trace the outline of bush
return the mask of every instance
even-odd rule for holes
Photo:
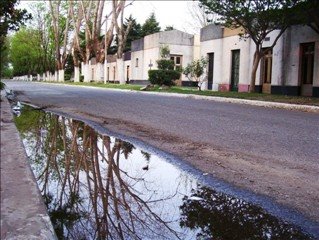
[[[156,61],[158,66],[158,69],[165,70],[174,70],[174,61],[172,60],[165,59],[161,59]]]
[[[149,81],[154,85],[160,85],[172,86],[175,84],[174,81],[175,80],[180,78],[181,73],[177,71],[173,70],[149,70],[148,73],[149,77]]]
[[[72,74],[68,73],[65,73],[64,76],[64,81],[70,81],[71,79]]]

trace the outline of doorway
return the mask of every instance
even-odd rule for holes
[[[314,67],[314,50],[315,44],[313,43],[304,43],[302,44],[301,45],[301,50],[300,59],[301,57],[300,64],[300,75],[301,95],[304,96],[312,96],[313,81]]]
[[[208,53],[208,82],[207,84],[208,90],[212,90],[213,80],[214,63],[214,53]]]
[[[232,50],[232,54],[231,71],[231,85],[230,90],[233,91],[238,91],[239,75],[240,57],[240,50]]]

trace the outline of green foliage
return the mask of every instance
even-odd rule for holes
[[[155,85],[160,85],[171,86],[175,85],[174,80],[176,80],[180,78],[181,74],[179,71],[174,70],[174,61],[168,59],[170,55],[170,51],[169,46],[163,44],[160,48],[160,53],[161,59],[157,60],[158,70],[150,70],[148,71],[149,79],[150,82]]]
[[[231,0],[200,0],[200,5],[208,10],[209,13],[213,12],[220,15],[218,22],[227,27],[232,28],[242,27],[247,35],[256,43],[262,43],[267,34],[275,30],[279,30],[284,29],[291,24],[291,10],[300,0],[276,0],[270,1],[266,4],[264,0],[251,0],[253,1],[239,0],[235,1]]]
[[[199,90],[201,90],[201,86],[205,79],[201,78],[205,71],[208,61],[206,58],[202,57],[201,59],[195,60],[188,64],[186,68],[184,69],[183,74],[187,76],[191,81],[195,81],[198,82],[198,86]]]
[[[160,57],[164,59],[166,59],[170,57],[170,50],[168,45],[161,45],[160,48]]]
[[[208,62],[206,58],[202,57],[201,59],[195,60],[188,64],[186,68],[184,69],[183,74],[187,75],[186,76],[196,80],[201,77],[204,72]]]
[[[128,19],[127,17],[125,24],[124,22],[124,28],[126,31],[129,22],[131,22],[131,28],[128,34],[125,47],[124,50],[124,52],[132,50],[131,49],[131,45],[132,41],[139,39],[142,37],[142,28],[140,24],[138,23],[137,23],[136,19],[131,16],[133,15],[130,15]]]
[[[26,10],[24,9],[16,9],[16,5],[20,2],[17,0],[2,0],[4,1],[0,1],[0,17],[1,21],[0,28],[0,49],[2,52],[2,47],[4,43],[5,37],[7,34],[9,29],[10,30],[16,31],[19,30],[20,25],[24,24],[25,21],[32,18],[31,14],[28,14]]]
[[[159,23],[156,19],[155,14],[153,11],[150,16],[147,18],[145,22],[142,26],[141,33],[142,33],[141,37],[142,37],[155,33],[160,32],[161,30]]]
[[[157,85],[173,86],[174,85],[174,81],[173,80],[179,79],[181,74],[180,72],[173,70],[148,70],[149,80],[152,84]]]
[[[12,69],[9,66],[9,61],[10,43],[8,37],[5,37],[3,43],[2,47],[1,45],[0,58],[0,70],[1,68],[0,76],[6,78],[11,77],[12,73]]]
[[[0,80],[0,90],[4,90],[6,85]]]
[[[174,62],[173,60],[165,59],[160,59],[156,61],[158,66],[158,69],[165,70],[174,70]]]
[[[319,1],[317,0],[306,0],[298,3],[292,10],[292,19],[295,19],[297,25],[298,24],[303,24],[307,25],[312,28],[315,32],[319,34]]]
[[[32,29],[21,28],[12,38],[11,41],[11,59],[13,70],[14,75],[36,74],[37,72],[41,72],[43,69],[42,64],[43,64],[42,60],[42,56],[43,52],[39,40],[39,31]]]

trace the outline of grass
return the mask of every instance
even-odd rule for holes
[[[253,93],[225,92],[218,92],[207,90],[199,92],[197,88],[189,87],[183,87],[175,86],[168,89],[162,89],[158,86],[156,86],[151,89],[147,91],[154,92],[174,93],[185,94],[191,94],[205,96],[212,96],[230,98],[253,100],[276,102],[295,104],[310,105],[315,106],[319,106],[319,98],[310,97],[294,96],[277,95],[271,94]],[[140,91],[140,88],[144,86],[141,85],[121,84],[105,83],[107,84],[93,82],[89,83],[85,83],[81,82],[77,83],[71,82],[64,82],[63,84],[79,86],[91,86],[104,88],[121,89]],[[55,81],[51,83],[56,83]]]

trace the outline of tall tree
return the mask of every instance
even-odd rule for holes
[[[187,11],[188,19],[185,23],[185,30],[188,32],[192,32],[195,34],[199,34],[201,28],[202,28],[213,22],[217,19],[217,13],[207,12],[206,9],[200,6],[198,1],[190,1],[188,2],[187,3]]]
[[[16,7],[19,2],[18,0],[7,0],[3,1],[0,1],[0,23],[1,21],[0,28],[0,58],[2,59],[6,58],[6,55],[8,52],[6,41],[6,37],[9,30],[15,31],[19,30],[20,25],[22,25],[28,20],[32,18],[31,14],[27,13],[26,9],[20,10],[22,9],[16,9]],[[6,65],[1,64],[3,63],[1,60],[0,65],[0,76],[3,76],[2,75],[6,69]]]
[[[161,28],[159,22],[157,22],[156,17],[154,12],[152,12],[148,18],[146,20],[142,26],[142,37],[155,33],[160,32],[161,30]]]
[[[294,9],[294,18],[296,18],[296,22],[305,24],[312,28],[315,32],[319,34],[319,1],[317,0],[304,0],[297,4],[295,8]]]
[[[55,0],[49,0],[49,4],[52,20],[52,24],[54,40],[55,47],[56,67],[57,72],[58,76],[58,81],[64,81],[64,67],[66,62],[67,54],[67,46],[69,34],[70,18],[70,12],[71,10],[69,5],[65,2],[61,0],[53,1]]]
[[[12,38],[11,43],[11,47],[10,54],[11,62],[13,67],[14,75],[26,75],[35,74],[39,72],[42,67],[41,56],[42,58],[42,51],[39,40],[39,31],[29,28],[21,28]]]
[[[26,21],[32,18],[31,14],[27,13],[26,9],[20,10],[22,9],[16,9],[16,7],[19,2],[18,0],[6,0],[4,1],[0,1],[0,17],[1,21],[0,30],[0,45],[2,48],[4,39],[10,29],[11,30],[15,31],[19,30],[20,25],[24,24]]]
[[[210,11],[218,14],[221,16],[219,20],[222,25],[231,28],[235,28],[242,27],[244,30],[244,36],[250,37],[255,44],[255,50],[251,75],[250,86],[249,92],[255,92],[255,87],[256,73],[260,60],[265,54],[265,50],[261,49],[265,38],[272,32],[277,30],[275,38],[270,48],[271,49],[275,46],[278,40],[285,31],[287,27],[291,25],[291,10],[300,0],[273,0],[269,1],[259,0],[239,0],[235,1],[231,0],[200,0],[201,5],[206,7]]]

